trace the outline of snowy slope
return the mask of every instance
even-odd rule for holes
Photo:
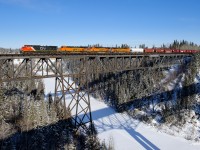
[[[171,136],[164,133],[162,133],[153,128],[142,123],[137,120],[133,119],[126,114],[123,114],[117,113],[111,108],[107,106],[102,102],[100,102],[94,99],[91,99],[92,113],[93,119],[96,127],[99,133],[99,137],[101,140],[106,139],[108,142],[110,137],[113,140],[114,146],[116,150],[119,149],[119,150],[124,149],[181,149],[185,150],[192,149],[200,149],[200,145],[198,144],[191,143],[191,142],[181,138]]]
[[[126,114],[117,113],[111,108],[102,102],[93,98],[90,98],[91,102],[92,115],[94,122],[96,128],[98,132],[98,136],[102,142],[104,139],[106,143],[113,143],[115,150],[136,149],[138,150],[143,149],[163,149],[170,150],[174,149],[189,150],[200,150],[200,143],[193,143],[182,138],[169,135],[160,132],[156,129],[150,126],[148,126],[132,118]],[[49,92],[54,93],[55,79],[51,78],[49,79],[44,79],[45,87],[45,93],[48,94]]]

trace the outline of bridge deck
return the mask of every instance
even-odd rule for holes
[[[107,53],[24,53],[22,54],[0,54],[0,59],[6,59],[13,58],[11,59],[30,58],[61,58],[68,57],[66,58],[73,57],[84,57],[82,56],[91,57],[97,57],[95,56],[102,57],[136,57],[156,57],[173,56],[186,56],[193,55],[188,53],[189,54],[183,53],[185,54],[177,53],[127,53]]]

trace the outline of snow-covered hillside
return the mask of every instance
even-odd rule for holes
[[[101,141],[105,141],[107,143],[113,143],[113,145],[116,150],[133,149],[166,149],[196,150],[200,150],[200,143],[196,143],[186,140],[182,138],[169,135],[161,132],[157,129],[153,127],[147,125],[132,118],[125,113],[121,114],[122,113],[117,113],[111,108],[105,104],[102,100],[98,100],[91,97],[91,103],[92,115],[95,126],[98,132],[98,136]],[[49,92],[54,93],[55,78],[51,78],[49,79],[44,79],[45,87],[45,93],[48,94]]]

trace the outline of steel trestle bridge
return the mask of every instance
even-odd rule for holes
[[[92,124],[92,120],[91,109],[88,84],[91,79],[89,79],[91,74],[96,75],[110,73],[114,73],[116,74],[125,71],[138,70],[150,68],[154,69],[157,68],[166,68],[171,66],[175,64],[183,64],[186,57],[192,57],[192,54],[168,54],[164,53],[156,54],[84,54],[78,53],[72,54],[56,53],[52,54],[46,53],[38,54],[40,53],[32,53],[30,54],[0,54],[0,84],[3,84],[4,82],[19,81],[38,79],[47,78],[55,78],[55,93],[54,100],[57,100],[61,102],[66,106],[65,113],[66,114],[68,110],[75,112],[73,118],[75,125],[77,129],[81,128],[85,129],[87,123]],[[66,98],[66,94],[70,94],[70,98]]]

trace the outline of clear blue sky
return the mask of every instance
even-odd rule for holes
[[[133,46],[145,43],[149,46],[153,45],[157,46],[163,43],[170,43],[175,39],[180,40],[184,39],[190,41],[200,44],[200,0],[0,0],[0,47],[13,48],[18,48],[25,44],[56,45],[76,45],[101,44],[105,46],[115,46],[116,44],[121,45],[123,42]]]

